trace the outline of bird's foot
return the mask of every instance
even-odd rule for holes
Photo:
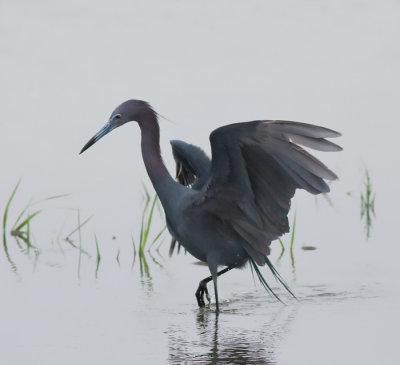
[[[205,307],[204,294],[206,295],[206,298],[209,303],[210,303],[210,298],[207,287],[207,282],[203,280],[204,281],[200,281],[199,286],[195,294],[198,304],[199,307]]]

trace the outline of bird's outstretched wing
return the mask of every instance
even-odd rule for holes
[[[338,151],[342,148],[324,138],[339,137],[339,132],[308,124],[285,121],[255,121],[252,122],[232,124],[217,129],[211,133],[210,140],[212,151],[212,163],[210,176],[200,195],[197,205],[201,205],[207,213],[214,216],[232,232],[233,236],[238,235],[244,248],[257,264],[261,265],[265,263],[271,241],[289,231],[287,215],[290,207],[290,201],[297,188],[302,188],[313,194],[328,192],[329,188],[324,179],[333,180],[338,177],[317,159],[304,150],[300,145],[323,151]]]
[[[196,146],[177,140],[170,141],[174,158],[176,163],[176,180],[181,184],[192,188],[198,190],[202,188],[208,179],[211,168],[211,161],[202,149]]]

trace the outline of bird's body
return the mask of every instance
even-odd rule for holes
[[[270,243],[289,230],[287,215],[290,207],[290,201],[298,187],[315,194],[330,191],[324,179],[334,180],[337,176],[318,160],[301,148],[298,144],[324,151],[340,151],[340,147],[324,139],[328,137],[338,137],[340,133],[324,128],[302,123],[282,121],[257,121],[227,125],[212,132],[210,136],[212,155],[211,161],[201,149],[181,141],[171,141],[177,166],[177,183],[171,176],[162,161],[159,144],[159,128],[156,114],[145,101],[129,100],[121,105],[114,111],[105,127],[86,144],[81,153],[111,130],[129,121],[138,121],[142,135],[141,143],[143,158],[148,174],[164,208],[168,229],[173,238],[172,250],[176,241],[199,260],[207,263],[212,276],[201,281],[196,294],[199,306],[204,305],[204,293],[208,296],[206,284],[213,279],[218,311],[217,276],[233,268],[241,267],[250,261],[264,287],[274,294],[262,276],[257,266],[267,264],[276,278],[290,291],[268,259]],[[218,273],[219,266],[228,267]]]

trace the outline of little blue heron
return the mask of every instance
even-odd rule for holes
[[[171,141],[176,167],[176,181],[172,178],[162,160],[159,142],[159,128],[157,114],[147,102],[138,100],[128,100],[116,108],[103,128],[89,140],[79,153],[82,153],[110,131],[130,121],[136,121],[141,129],[141,148],[145,167],[164,209],[168,229],[172,237],[171,252],[177,242],[196,258],[208,265],[211,275],[200,282],[196,294],[199,307],[205,307],[204,294],[209,302],[207,283],[213,280],[217,314],[219,310],[217,283],[218,276],[234,268],[242,268],[248,261],[266,290],[279,299],[262,275],[258,267],[267,264],[275,278],[294,296],[290,289],[275,269],[267,256],[271,242],[289,231],[288,214],[291,199],[298,188],[303,189],[313,194],[328,192],[329,188],[324,179],[334,180],[338,177],[322,163],[298,145],[322,151],[340,151],[341,147],[325,139],[340,136],[338,132],[326,128],[303,123],[275,120],[261,120],[227,125],[214,130],[210,136],[212,155],[211,161],[200,148],[181,141]],[[219,266],[226,267],[218,272]]]

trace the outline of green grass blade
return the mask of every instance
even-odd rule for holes
[[[27,220],[26,226],[27,230],[26,234],[28,242],[29,242],[29,246],[31,247],[32,246],[30,238],[31,235],[30,224],[31,219]]]
[[[333,203],[328,193],[322,193],[322,195],[331,207],[332,205],[333,207]]]
[[[149,202],[151,198],[149,193],[144,183],[142,181],[143,190],[144,194],[144,198],[146,201],[147,204]]]
[[[296,212],[295,212],[293,220],[292,229],[291,239],[290,242],[290,252],[292,268],[294,269],[295,267],[295,263],[293,249],[294,239],[295,235],[296,219]]]
[[[141,223],[141,227],[139,241],[139,251],[144,249],[144,239],[145,221],[146,215],[150,200],[146,200],[145,205],[142,212]]]
[[[12,229],[15,230],[15,228],[18,224],[21,219],[27,210],[28,210],[32,203],[32,200],[31,200],[20,213],[17,218],[13,225]]]
[[[163,265],[156,260],[156,258],[152,255],[150,251],[148,253],[153,262],[161,268],[163,268]]]
[[[278,259],[281,259],[285,251],[285,248],[283,243],[281,239],[279,237],[278,240],[281,246],[281,253]]]
[[[292,250],[294,241],[295,234],[296,220],[296,212],[294,215],[292,227],[292,231],[290,243],[290,250]]]
[[[156,253],[157,251],[159,254],[159,250],[161,246],[165,240],[165,237],[164,237],[159,244],[156,249]],[[185,250],[185,255],[186,253],[186,248]],[[161,256],[160,253],[159,255]]]
[[[163,212],[163,208],[162,207],[159,199],[157,199],[156,205],[159,215],[160,218],[164,218]]]
[[[78,230],[80,235],[80,231],[81,227],[82,227],[90,221],[93,217],[93,215],[89,217],[81,223],[79,224],[77,228],[76,228],[70,233],[66,236],[66,241],[68,237],[68,240],[70,236],[76,232],[77,232]]]
[[[118,254],[117,252],[116,260],[118,264],[119,267],[120,265],[120,259],[119,261],[120,253],[120,249],[118,249]]]
[[[5,249],[7,249],[6,232],[6,227],[8,215],[9,208],[12,201],[14,197],[21,182],[21,178],[20,178],[17,183],[12,192],[6,205],[3,216],[3,244]]]
[[[133,256],[131,268],[132,269],[134,265],[137,253],[135,244],[134,239],[132,234],[131,233],[131,238],[133,249]]]
[[[146,278],[151,279],[149,268],[145,255],[143,255],[142,258],[143,266],[144,270],[144,274]]]
[[[27,246],[26,254],[29,254],[30,253],[30,249],[33,248],[34,248],[34,247],[28,239],[28,238],[23,236],[19,236],[19,238],[23,240]]]
[[[49,196],[51,197],[46,197],[35,202],[30,205],[35,205],[45,201],[57,199],[71,195],[69,194],[58,194],[60,195]]]
[[[101,256],[98,244],[98,242],[96,234],[93,236],[95,237],[96,249],[97,258],[97,262],[100,262],[101,260]]]
[[[19,231],[26,225],[30,223],[31,220],[41,212],[41,210],[39,210],[31,214],[15,228],[14,229],[14,230]]]
[[[72,240],[69,240],[71,239],[67,237],[63,240],[70,244],[73,248],[75,248],[79,250],[89,258],[91,258],[91,254],[86,251],[83,249],[74,244]]]
[[[150,229],[153,217],[154,210],[157,198],[157,195],[155,195],[153,199],[153,200],[149,214],[147,221],[147,222],[143,237],[143,250],[145,247],[147,242]]]
[[[9,263],[13,272],[15,273],[18,278],[20,277],[18,273],[17,267],[14,261],[12,260],[8,250],[8,248],[6,244],[4,247],[4,250],[7,260]]]
[[[153,240],[149,248],[149,249],[155,244],[165,231],[167,228],[167,226],[164,226],[160,232],[158,234]]]
[[[44,201],[46,201],[56,199],[70,195],[71,194],[62,194],[58,195],[47,197],[35,202],[30,201],[20,213],[17,218],[14,224],[12,229],[14,230],[16,226],[17,226],[25,212],[32,206],[36,205]]]
[[[22,252],[23,248],[20,243],[18,239],[18,236],[15,236],[15,240],[17,244],[17,245]]]
[[[96,234],[93,236],[95,237],[96,251],[97,255],[96,260],[96,266],[95,277],[97,280],[98,275],[98,271],[101,259],[100,251],[99,249],[98,242]]]
[[[140,271],[140,275],[142,278],[143,274],[143,256],[144,258],[143,254],[140,253],[140,250],[139,253],[139,257]]]
[[[78,265],[78,279],[80,279],[80,271],[81,263],[82,249],[81,232],[80,212],[78,209],[78,228],[79,244],[79,248]]]

